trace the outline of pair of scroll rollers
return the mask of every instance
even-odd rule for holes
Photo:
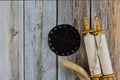
[[[99,24],[98,19],[96,19],[96,31],[90,29],[88,22],[87,18],[86,20],[85,18],[84,23],[85,27],[85,31],[83,31],[83,34],[85,34],[84,37],[85,46],[88,60],[90,72],[92,76],[93,75],[102,74],[102,71],[104,75],[114,74],[113,73],[113,71],[111,62],[108,48],[106,38],[104,33],[102,33],[106,31],[104,30],[102,30]],[[91,34],[92,33],[94,34]]]

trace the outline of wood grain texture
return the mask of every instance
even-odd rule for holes
[[[60,0],[62,1],[58,1],[58,25],[61,24],[71,24],[72,26],[73,21],[73,17],[72,12],[73,8],[72,10],[72,1],[68,0],[70,1],[64,1]],[[74,74],[70,71],[66,69],[64,69],[61,65],[60,67],[60,62],[63,58],[69,60],[73,62],[75,62],[75,54],[65,57],[58,57],[58,80],[74,80],[75,79],[75,75],[72,75]]]
[[[119,24],[120,18],[120,1],[118,0],[113,0],[115,1],[109,0],[76,0],[59,0],[57,4],[54,0],[49,1],[43,0],[39,0],[35,1],[23,1],[10,1],[0,1],[0,70],[0,80],[24,80],[24,76],[26,80],[78,80],[80,79],[76,76],[70,71],[60,66],[60,62],[62,59],[66,59],[71,61],[81,66],[89,73],[87,57],[83,40],[83,35],[80,33],[84,30],[83,19],[83,18],[87,16],[90,22],[92,28],[95,28],[94,21],[94,16],[98,16],[98,18],[102,27],[102,28],[107,30],[106,35],[109,49],[113,67],[115,74],[116,72],[116,78],[115,76],[114,80],[120,80],[120,45],[119,47],[120,41],[120,32],[119,34],[120,26],[119,28],[120,22]],[[79,32],[81,37],[81,41],[80,48],[75,54],[65,57],[56,57],[56,55],[49,49],[48,42],[48,32],[57,24],[70,24],[74,26]],[[25,21],[24,23],[22,22]],[[24,52],[25,49],[25,54]],[[24,60],[25,57],[25,62]]]
[[[120,18],[120,2],[119,0],[111,1],[105,0],[104,2],[103,0],[97,1],[93,0],[92,3],[92,15],[93,23],[92,21],[93,25],[92,23],[93,26],[91,27],[94,27],[94,16],[98,16],[99,20],[101,24],[102,28],[106,30],[106,34],[108,45],[108,47],[109,49],[112,62],[114,73],[116,73],[116,77],[113,79],[118,80],[120,80],[120,45],[119,47],[120,41],[120,32],[119,34],[120,26],[119,28],[120,22],[119,24]]]
[[[0,5],[0,22],[3,24],[0,24],[0,34],[1,32],[0,37],[0,46],[1,44],[0,49],[0,70],[1,68],[0,73],[0,80],[9,80],[10,78],[10,68],[9,65],[10,67],[9,63],[8,54],[9,56],[8,49],[7,40],[7,36],[6,32],[8,31],[6,31],[8,24],[9,26],[8,22],[8,18],[9,18],[8,14],[9,10],[10,2],[1,2]],[[7,10],[4,10],[5,9]]]
[[[56,55],[49,49],[48,42],[48,34],[51,28],[52,29],[56,24],[56,1],[25,1],[25,80],[56,80]]]
[[[58,24],[70,24],[74,26],[79,32],[81,37],[81,41],[80,48],[75,54],[65,57],[58,57],[58,80],[79,80],[79,78],[75,76],[72,72],[62,68],[59,64],[62,59],[64,58],[73,62],[81,66],[87,70],[89,73],[88,67],[88,63],[86,55],[85,50],[83,39],[83,35],[82,37],[81,32],[84,28],[83,23],[83,18],[87,16],[89,19],[90,13],[89,15],[90,11],[90,1],[83,1],[79,0],[78,2],[78,0],[74,1],[70,0],[68,1],[58,1]]]
[[[9,41],[10,39],[9,46],[9,50],[10,64],[10,68],[11,72],[10,70],[11,74],[10,72],[11,75],[10,80],[23,80],[24,78],[24,63],[23,59],[24,61],[23,57],[24,59],[23,46],[23,2],[21,1],[17,2],[19,1],[11,1],[10,4],[10,11],[9,15],[10,17],[9,26],[8,28],[10,33],[8,34],[10,34],[9,39],[10,37]]]
[[[41,74],[42,78],[39,80],[56,80],[56,72],[57,74],[56,70],[57,72],[56,68],[57,70],[56,65],[56,57],[55,53],[53,53],[50,49],[48,45],[48,34],[52,28],[56,26],[56,1],[44,1],[43,4],[44,2],[43,6],[44,4],[43,9],[43,21],[42,25],[43,23],[42,30],[42,39],[41,50],[40,48],[41,52],[41,62],[40,64],[42,68],[41,69]],[[45,70],[45,67],[48,67],[48,70]]]
[[[23,80],[24,75],[23,58],[23,2],[21,1],[17,2],[17,1],[12,2],[14,1],[1,1],[0,4],[0,23],[1,21],[0,28],[0,57],[0,80]]]
[[[84,37],[83,39],[84,34],[83,36],[82,32],[84,29],[84,17],[88,17],[89,23],[90,21],[90,0],[83,1],[81,0],[80,1],[76,0],[77,1],[73,1],[73,14],[74,24],[77,28],[77,29],[79,32],[81,37],[81,41],[80,48],[76,54],[75,60],[76,64],[80,65],[81,66],[89,73],[89,69],[88,64],[87,56],[85,48],[84,39],[83,41]],[[76,80],[79,80],[77,76]]]
[[[85,1],[80,1],[82,0],[78,1],[77,0],[73,2],[73,12],[74,24],[77,28],[78,32],[79,31],[81,38],[81,40],[80,49],[79,49],[77,54],[76,55],[76,59],[75,57],[76,61],[77,65],[78,64],[87,70],[87,72],[89,72],[88,65],[87,57],[86,53],[85,46],[83,39],[84,34],[83,36],[82,32],[84,29],[84,17],[88,17],[89,23],[90,21],[90,1],[89,0]]]

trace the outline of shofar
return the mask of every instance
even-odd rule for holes
[[[100,55],[100,60],[103,74],[106,75],[113,74],[113,71],[110,57],[108,48],[106,38],[104,33],[102,33],[106,31],[104,30],[102,30],[99,23],[97,17],[96,19],[96,28],[95,37],[97,45],[98,51],[99,57]]]
[[[95,30],[91,30],[88,23],[88,21],[85,17],[84,23],[85,27],[85,31],[83,31],[83,34],[85,34],[84,37],[84,41],[87,55],[89,66],[90,71],[91,75],[96,75],[101,74],[101,69],[99,60],[97,52],[97,48],[96,47],[94,35],[93,35],[89,32],[93,32]]]
[[[76,74],[80,79],[81,80],[90,80],[90,78],[87,72],[81,67],[71,62],[66,60],[62,60],[61,63],[61,64],[63,67],[68,69],[71,70],[76,73]]]

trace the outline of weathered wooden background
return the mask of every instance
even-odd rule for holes
[[[120,80],[120,0],[61,0],[57,1],[53,0],[43,0],[29,1],[25,0],[27,1],[0,1],[0,80],[79,80],[77,76],[75,76],[72,72],[65,69],[60,66],[60,62],[62,58],[65,58],[72,61],[79,65],[83,66],[89,73],[87,58],[86,60],[85,46],[84,48],[83,35],[82,37],[81,32],[84,28],[83,23],[83,17],[86,16],[88,17],[90,22],[91,28],[94,28],[94,16],[98,16],[99,19],[101,23],[102,28],[107,30],[106,37],[107,35],[107,40],[110,52],[112,62],[114,71],[116,74],[116,80]],[[78,30],[80,34],[82,39],[80,49],[73,55],[66,57],[59,57],[57,56],[49,49],[47,40],[48,34],[48,33],[52,28],[58,24],[64,24],[62,23],[70,24],[74,26]]]

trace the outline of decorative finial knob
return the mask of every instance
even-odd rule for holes
[[[96,27],[96,29],[97,31],[102,30],[100,26],[100,24],[97,17],[95,17]]]
[[[101,27],[97,17],[95,17],[96,30],[94,33],[95,34],[97,34],[105,32],[105,30],[101,29]]]
[[[88,22],[88,18],[86,16],[84,19],[85,30],[90,30],[90,27]]]
[[[81,33],[85,34],[90,32],[94,32],[94,30],[91,30],[89,25],[88,18],[86,17],[84,18],[84,22],[85,30]]]

